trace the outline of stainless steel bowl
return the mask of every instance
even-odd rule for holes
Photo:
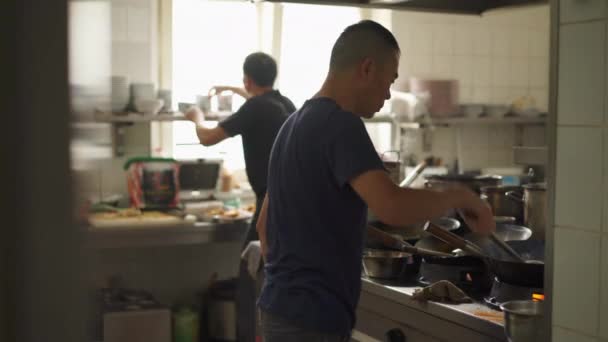
[[[528,240],[532,235],[532,229],[523,226],[512,224],[497,224],[496,229],[496,234],[501,240],[506,241],[519,241]]]
[[[415,265],[416,262],[410,253],[386,250],[370,249],[365,249],[363,256],[363,267],[366,275],[373,278],[392,279],[398,278],[405,272],[408,265]]]
[[[505,321],[505,332],[510,342],[529,342],[544,341],[544,306],[543,302],[537,302],[530,300],[524,300],[520,301],[510,301],[501,305],[501,309],[504,311]]]

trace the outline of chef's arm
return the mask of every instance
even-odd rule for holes
[[[268,196],[267,193],[263,201],[262,207],[260,211],[256,225],[256,229],[258,234],[262,251],[262,254],[265,262],[266,259],[267,247],[266,231],[267,225]]]
[[[225,91],[232,91],[232,92],[241,96],[246,99],[249,99],[251,96],[245,89],[237,87],[229,86],[213,86],[209,91],[209,95],[213,95],[217,94],[218,95]]]
[[[373,213],[384,223],[396,226],[405,226],[440,217],[451,209],[461,209],[471,219],[466,221],[473,230],[482,232],[493,231],[495,226],[490,208],[473,192],[465,188],[452,189],[443,191],[437,191],[421,189],[401,188],[394,184],[384,170],[371,170],[363,173],[353,178],[350,183],[353,188],[366,203]]]
[[[211,146],[216,144],[224,140],[229,137],[223,128],[219,125],[213,128],[209,128],[205,127],[199,123],[196,123],[196,133],[198,137],[201,144],[205,146]]]
[[[219,125],[213,128],[208,128],[203,125],[205,119],[204,115],[201,110],[197,107],[193,106],[186,111],[185,116],[188,120],[192,121],[195,125],[196,133],[198,137],[200,143],[205,146],[211,146],[216,144],[224,140],[229,137],[225,130]]]

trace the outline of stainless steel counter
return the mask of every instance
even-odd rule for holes
[[[173,245],[196,244],[215,242],[230,242],[243,241],[250,221],[240,221],[242,222],[228,223],[195,222],[190,224],[183,224],[172,226],[153,226],[145,227],[139,226],[127,227],[109,227],[99,228],[89,227],[87,237],[88,246],[94,248],[116,248]]]
[[[408,341],[506,341],[502,322],[497,322],[496,318],[500,313],[487,307],[479,301],[473,303],[455,305],[432,302],[422,302],[414,300],[411,297],[414,291],[420,287],[373,280],[363,277],[361,298],[358,313],[361,319],[372,320],[376,317],[404,326],[412,331],[408,337]],[[366,322],[362,324],[360,329],[380,333],[379,324]],[[390,324],[386,324],[382,329],[390,328]]]

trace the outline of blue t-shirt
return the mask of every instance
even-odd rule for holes
[[[267,228],[268,251],[265,269],[266,279],[258,304],[263,310],[283,317],[298,326],[315,331],[344,334],[351,331],[355,323],[355,311],[360,294],[363,239],[367,218],[367,206],[349,184],[353,178],[367,171],[384,168],[360,117],[343,110],[330,98],[316,98],[308,101],[284,123],[274,143],[270,159],[268,183],[269,202]]]

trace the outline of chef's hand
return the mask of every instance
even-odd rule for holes
[[[496,228],[493,214],[490,206],[475,193],[467,189],[453,190],[459,192],[463,201],[461,207],[457,210],[461,216],[472,231],[485,235],[491,234]]]
[[[220,95],[222,92],[227,91],[233,91],[234,93],[234,87],[230,86],[214,86],[212,87],[211,87],[208,93],[209,96]]]
[[[204,113],[196,106],[191,106],[184,114],[187,119],[195,123],[196,124],[200,124],[205,121]]]

